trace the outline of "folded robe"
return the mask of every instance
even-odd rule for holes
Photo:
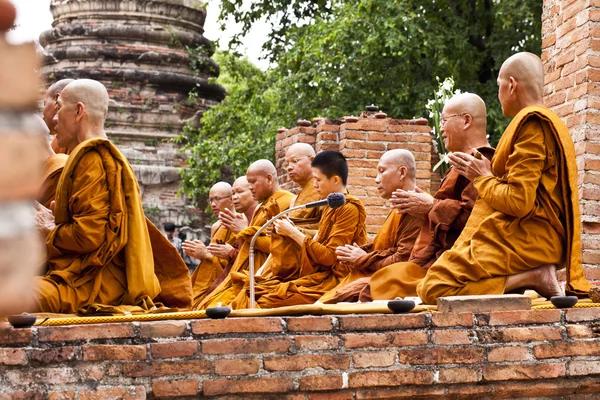
[[[591,286],[584,276],[581,261],[580,224],[578,188],[578,174],[573,143],[567,128],[557,115],[545,107],[534,106],[523,109],[513,119],[502,136],[492,162],[493,176],[479,176],[472,182],[480,194],[465,228],[453,247],[442,255],[431,267],[417,288],[417,293],[426,304],[434,304],[438,297],[456,295],[503,294],[508,276],[533,269],[546,264],[557,264],[559,268],[566,268],[567,292],[582,295],[586,294]]]
[[[50,203],[55,200],[56,191],[61,174],[68,158],[67,154],[54,154],[47,159],[44,165],[42,185],[38,195],[37,201],[45,207],[50,209]]]

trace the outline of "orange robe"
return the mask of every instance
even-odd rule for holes
[[[54,154],[48,158],[44,165],[42,186],[41,187],[38,196],[37,201],[45,207],[49,209],[51,201],[54,201],[57,187],[61,174],[68,158],[67,154]]]
[[[323,295],[319,300],[321,303],[333,303],[337,291],[355,280],[371,276],[375,272],[391,264],[408,260],[420,230],[422,223],[422,219],[408,214],[400,214],[393,209],[388,215],[384,223],[375,237],[372,243],[361,248],[368,253],[358,259],[347,276],[342,279],[338,285]],[[358,292],[356,295],[354,301],[358,300]]]
[[[417,288],[417,293],[426,304],[435,304],[438,297],[457,295],[504,294],[507,277],[522,272],[547,264],[556,264],[561,268],[566,268],[567,292],[582,295],[586,294],[591,286],[584,276],[581,261],[580,225],[577,170],[573,143],[567,128],[558,116],[545,107],[527,107],[519,112],[511,122],[502,136],[492,162],[493,176],[480,176],[473,180],[479,195],[467,225],[453,247],[442,255],[431,267]]]
[[[297,227],[306,235],[312,237],[316,234],[323,211],[323,207],[317,207],[313,208],[306,208],[292,211],[287,215]],[[311,178],[303,187],[291,206],[297,206],[320,200],[320,197],[314,186],[314,178]]]
[[[196,309],[207,294],[210,287],[217,278],[229,264],[230,260],[214,257],[209,260],[205,259],[201,261],[192,275],[192,279],[193,293],[194,297],[192,307]],[[235,234],[219,223],[211,239],[211,243],[220,244],[229,244],[233,246],[235,243]]]
[[[423,222],[419,235],[408,261],[393,264],[381,269],[373,274],[367,287],[360,295],[360,301],[381,300],[387,300],[399,297],[416,296],[417,285],[425,276],[428,268],[440,257],[443,252],[452,247],[466,225],[478,195],[477,191],[472,182],[457,172],[454,168],[450,168],[442,180],[441,185],[434,197],[434,205]],[[476,149],[487,158],[491,160],[495,149],[486,146]]]
[[[239,252],[233,264],[226,268],[213,284],[205,297],[195,309],[200,310],[215,306],[219,303],[226,305],[230,303],[233,299],[232,292],[228,289],[232,287],[231,274],[248,270],[249,266],[249,257],[250,243],[253,237],[260,227],[271,218],[289,207],[294,197],[293,193],[283,190],[279,190],[273,194],[259,205],[254,213],[250,226],[238,233],[236,237],[239,245]],[[255,243],[254,260],[256,272],[269,256],[271,242],[271,238],[263,233],[258,238]]]
[[[153,225],[144,216],[139,189],[133,170],[125,158],[109,140],[97,138],[88,140],[78,145],[68,159],[57,188],[54,211],[56,226],[48,235],[46,246],[48,255],[46,275],[36,279],[37,312],[73,313],[82,307],[97,303],[113,306],[134,305],[147,309],[154,306],[153,299],[159,299],[169,306],[186,307],[191,306],[191,284],[187,268],[175,250]],[[153,255],[153,244],[157,247]]]
[[[336,209],[325,207],[318,232],[315,238],[305,236],[302,247],[288,238],[273,233],[270,267],[265,275],[257,277],[255,281],[255,295],[257,308],[273,308],[285,306],[314,303],[326,292],[334,287],[352,271],[349,267],[338,262],[335,250],[339,246],[355,242],[360,245],[366,243],[366,211],[361,200],[346,194],[346,204]],[[234,278],[237,294],[231,305],[233,309],[249,308],[248,274],[234,274]]]

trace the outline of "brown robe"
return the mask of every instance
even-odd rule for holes
[[[38,196],[37,201],[45,207],[49,209],[51,202],[55,200],[56,191],[61,174],[68,158],[67,154],[54,154],[47,159],[44,165],[42,186],[41,187]]]
[[[323,207],[315,207],[313,208],[306,208],[292,211],[287,215],[297,227],[307,236],[314,237],[318,229],[321,216],[323,211]],[[311,178],[302,188],[291,206],[297,206],[320,200],[320,197],[314,186],[314,178]]]

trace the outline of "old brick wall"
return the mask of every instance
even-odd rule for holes
[[[361,200],[367,208],[367,229],[370,234],[375,234],[383,223],[390,209],[384,206],[384,200],[380,198],[375,184],[376,170],[379,159],[385,151],[400,148],[410,150],[415,157],[417,168],[417,186],[433,194],[439,188],[439,173],[432,173],[432,142],[430,134],[431,130],[425,119],[413,120],[400,120],[381,115],[377,119],[374,112],[366,112],[355,122],[317,118],[311,126],[299,126],[289,129],[280,129],[276,140],[276,163],[282,188],[294,191],[294,184],[289,179],[283,166],[285,153],[292,144],[299,142],[311,144],[317,152],[324,150],[338,150],[348,159],[349,169],[348,191]]]
[[[575,143],[579,173],[579,190],[581,209],[583,261],[588,278],[596,280],[600,279],[600,205],[600,31],[600,2],[589,0],[544,0],[542,33],[543,43],[542,59],[544,63],[546,77],[545,88],[545,104],[552,109],[566,122]]]
[[[116,397],[135,399],[176,396],[204,396],[208,397],[241,396],[245,398],[302,399],[321,399],[414,398],[418,396],[457,398],[592,398],[600,396],[600,342],[598,327],[600,316],[595,308],[585,309],[493,312],[489,313],[325,316],[321,317],[249,318],[86,325],[9,330],[0,333],[0,399],[44,398],[55,399],[86,399]]]

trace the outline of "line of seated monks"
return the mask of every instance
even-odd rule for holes
[[[189,240],[182,245],[185,253],[201,261],[191,278],[177,252],[143,215],[137,182],[128,162],[106,138],[103,127],[108,101],[106,89],[96,81],[78,80],[50,90],[46,101],[58,107],[47,127],[57,132],[57,147],[69,154],[58,177],[51,152],[37,215],[38,229],[47,237],[47,273],[36,281],[36,311],[71,313],[76,311],[117,312],[133,307],[149,310],[160,304],[169,307],[201,310],[221,304],[237,309],[249,307],[249,267],[250,241],[262,225],[283,210],[327,197],[331,193],[346,193],[346,204],[338,208],[323,207],[296,210],[279,219],[260,235],[255,245],[255,303],[260,309],[305,304],[383,300],[416,295],[425,303],[434,305],[439,296],[497,294],[533,289],[545,297],[563,294],[555,270],[566,268],[566,292],[585,296],[590,287],[581,267],[579,209],[574,146],[564,122],[543,105],[543,70],[541,60],[531,53],[518,53],[505,61],[498,76],[499,98],[504,116],[512,118],[495,151],[487,142],[485,104],[478,95],[467,93],[455,96],[444,105],[441,130],[451,165],[434,197],[416,187],[416,163],[410,151],[399,149],[385,152],[379,161],[375,181],[380,195],[392,208],[374,240],[367,242],[365,206],[347,191],[348,165],[342,154],[331,150],[316,154],[311,146],[299,142],[291,146],[284,157],[288,175],[301,189],[297,196],[279,188],[276,168],[267,160],[256,161],[231,185],[222,181],[210,188],[209,203],[217,221],[212,227],[210,244]]]

